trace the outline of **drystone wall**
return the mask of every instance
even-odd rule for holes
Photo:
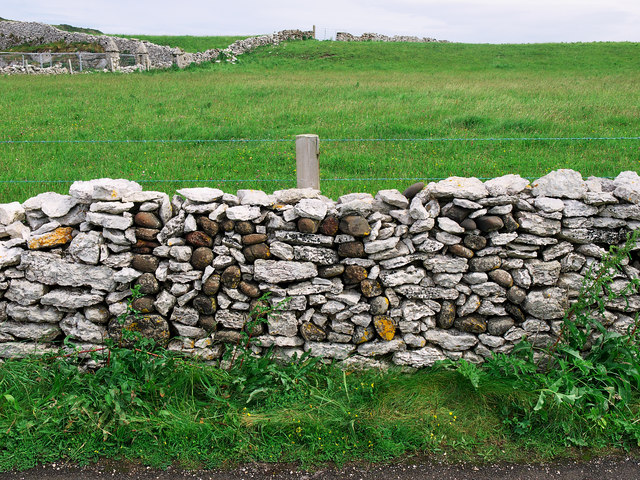
[[[235,345],[257,307],[282,304],[284,309],[249,332],[256,340],[256,354],[271,346],[283,359],[304,352],[349,366],[380,367],[391,364],[420,368],[446,358],[480,362],[494,352],[508,353],[524,336],[537,346],[548,345],[558,334],[564,313],[576,298],[587,269],[598,264],[609,245],[622,244],[628,232],[640,226],[640,178],[636,172],[623,172],[614,180],[593,177],[585,181],[575,170],[558,170],[531,183],[514,174],[490,180],[454,177],[427,185],[415,184],[403,192],[385,189],[374,195],[353,192],[334,201],[311,189],[281,190],[272,194],[244,189],[234,195],[211,188],[185,188],[171,198],[162,192],[144,191],[134,181],[105,179],[75,182],[67,195],[44,193],[21,203],[0,204],[0,358],[53,351],[65,337],[82,350],[101,345],[107,337],[122,339],[122,328],[138,331],[171,349],[216,362],[230,345]],[[609,302],[602,322],[610,328],[624,332],[640,309],[639,294]],[[636,250],[611,288],[621,289],[640,273]],[[140,316],[127,316],[127,301],[135,284],[144,295],[133,302]]]
[[[390,36],[374,33],[364,33],[358,37],[346,32],[337,32],[336,37],[336,41],[357,42],[366,42],[370,41],[387,42],[399,42],[422,43],[430,43],[434,42],[443,43],[450,43],[446,40],[440,40],[428,37],[406,36]]]
[[[260,46],[269,45],[275,45],[287,40],[299,40],[313,37],[313,31],[306,32],[298,30],[284,30],[276,33],[249,38],[237,41],[223,49],[212,49],[202,52],[192,53],[184,52],[181,48],[164,46],[132,38],[124,38],[104,35],[100,36],[74,32],[67,32],[46,24],[35,22],[0,21],[0,51],[14,46],[26,44],[31,45],[38,45],[62,41],[66,43],[96,43],[102,46],[106,53],[114,53],[113,62],[109,68],[127,73],[138,69],[129,67],[119,68],[117,57],[117,53],[127,53],[136,55],[139,68],[168,68],[174,65],[183,68],[193,63],[198,63],[224,61],[235,62],[238,55],[248,52]],[[40,71],[35,69],[31,72],[13,68],[2,73],[35,73]]]

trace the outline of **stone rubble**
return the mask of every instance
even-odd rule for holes
[[[273,192],[242,190],[233,196],[213,188],[185,188],[172,198],[161,192],[144,192],[135,181],[104,179],[73,183],[68,196],[46,192],[24,202],[0,203],[0,358],[52,351],[66,335],[72,343],[101,345],[107,337],[120,339],[123,327],[137,331],[174,350],[215,362],[237,343],[240,333],[269,306],[281,305],[282,311],[255,324],[250,334],[257,339],[256,354],[270,347],[283,359],[307,350],[311,355],[360,367],[388,365],[422,368],[446,358],[479,362],[494,352],[508,353],[523,336],[539,346],[554,340],[565,312],[575,300],[588,269],[598,265],[610,245],[620,245],[640,218],[640,178],[633,172],[622,172],[610,185],[603,179],[584,180],[576,171],[558,170],[528,185],[520,176],[510,175],[485,182],[457,177],[408,189],[411,199],[393,188],[375,194],[350,194],[333,201],[310,189]],[[608,302],[604,317],[609,328],[621,331],[640,307],[639,292],[632,292],[624,299]],[[635,250],[611,287],[620,290],[640,274],[639,252]],[[127,299],[136,285],[143,295],[132,303],[139,317],[127,317]],[[614,193],[595,200],[605,187]]]

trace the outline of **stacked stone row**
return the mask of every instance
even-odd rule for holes
[[[20,341],[49,342],[67,335],[84,347],[100,344],[107,335],[121,341],[123,327],[154,338],[167,347],[213,361],[251,335],[257,355],[269,347],[285,359],[308,351],[312,355],[350,365],[383,366],[391,363],[420,368],[446,358],[480,362],[494,352],[507,353],[524,337],[540,348],[557,339],[565,312],[576,299],[587,273],[597,268],[609,246],[623,244],[628,233],[640,225],[640,176],[626,171],[613,180],[597,178],[584,179],[576,172],[561,169],[531,183],[514,174],[484,182],[477,179],[453,177],[427,186],[416,184],[402,193],[396,190],[344,195],[335,202],[314,190],[282,190],[269,195],[261,191],[239,190],[235,196],[212,188],[180,189],[172,199],[159,192],[143,192],[134,182],[106,180],[75,183],[68,196],[47,193],[20,203],[0,205],[0,305],[0,356],[14,356],[34,347]],[[635,291],[607,304],[602,320],[607,327],[623,332],[633,323],[633,312],[640,310],[640,298]],[[623,291],[638,275],[640,266],[635,250],[613,279],[612,290]],[[134,285],[141,295],[132,302],[139,315],[128,315],[127,303]]]
[[[51,351],[50,343],[65,336],[76,342],[80,348],[91,349],[103,343],[108,334],[107,325],[110,320],[126,311],[126,299],[130,294],[129,286],[140,274],[130,267],[134,252],[140,245],[133,224],[133,211],[154,210],[167,221],[171,214],[168,195],[158,192],[141,192],[141,186],[129,180],[104,180],[74,182],[68,196],[50,192],[41,194],[21,204],[17,202],[0,205],[0,323],[0,357],[20,356],[27,353]]]

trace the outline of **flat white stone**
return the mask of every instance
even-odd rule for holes
[[[138,183],[124,179],[115,179],[103,178],[87,181],[77,181],[72,184],[69,191],[70,195],[82,202],[87,203],[93,200],[109,200],[111,201],[120,200],[124,197],[132,194],[136,192],[142,191],[142,187]]]
[[[380,190],[377,194],[375,198],[381,200],[390,205],[403,209],[407,208],[409,205],[409,200],[396,189],[390,189],[388,190]]]
[[[271,206],[275,203],[273,197],[260,190],[254,190],[246,189],[244,190],[237,190],[237,196],[239,201],[241,205],[253,205],[264,206],[266,207]]]
[[[558,198],[565,198],[578,199],[582,198],[587,191],[587,185],[580,173],[569,169],[559,169],[544,176],[533,182],[533,188],[532,192],[534,196],[542,196]]]
[[[444,180],[430,183],[427,188],[431,196],[438,198],[448,197],[463,198],[473,200],[477,200],[486,197],[488,193],[487,189],[483,183],[478,179],[474,177],[459,177],[455,176]]]
[[[110,229],[119,230],[125,230],[133,225],[133,217],[127,217],[94,212],[88,212],[86,216],[86,220],[91,223]]]
[[[490,196],[495,197],[505,195],[515,195],[525,190],[529,184],[528,180],[524,179],[519,175],[510,174],[486,181],[484,184]]]
[[[244,205],[240,206],[229,207],[226,211],[226,215],[230,220],[239,221],[248,221],[256,219],[260,217],[261,215],[260,207],[256,206],[249,206]]]
[[[0,224],[4,225],[8,225],[18,221],[23,221],[25,218],[25,210],[22,205],[18,202],[13,202],[11,203],[0,204]]]
[[[195,188],[186,188],[178,190],[177,189],[177,193],[187,199],[193,202],[200,203],[209,203],[214,202],[218,200],[223,197],[224,193],[222,190],[217,189],[213,188],[201,187]]]
[[[324,201],[317,199],[303,199],[294,206],[294,212],[298,217],[309,218],[315,220],[323,220],[327,214],[328,206]]]
[[[61,217],[69,213],[70,210],[78,203],[78,199],[73,197],[52,192],[47,192],[38,195],[24,202],[23,207],[27,210],[42,210],[44,214],[51,218]]]
[[[439,217],[437,220],[439,228],[446,232],[454,234],[460,234],[465,232],[465,229],[458,224],[458,223],[451,219],[446,217]]]

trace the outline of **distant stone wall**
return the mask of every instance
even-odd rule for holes
[[[514,174],[490,180],[454,177],[425,186],[417,183],[402,193],[396,190],[343,195],[336,202],[311,189],[277,191],[270,195],[261,191],[241,190],[234,195],[210,188],[185,188],[171,198],[162,192],[144,191],[132,181],[103,179],[73,183],[68,196],[47,192],[21,203],[0,204],[0,358],[53,351],[66,336],[82,350],[101,345],[106,337],[120,338],[123,327],[139,331],[169,348],[215,362],[237,340],[265,292],[273,306],[286,299],[284,310],[250,333],[258,340],[257,354],[272,346],[282,358],[305,352],[351,366],[381,367],[392,364],[420,368],[446,358],[481,362],[493,352],[509,353],[524,336],[539,348],[553,342],[560,330],[564,313],[576,298],[587,269],[597,265],[609,246],[623,243],[628,232],[640,226],[640,178],[636,172],[623,172],[614,180],[592,177],[585,181],[577,171],[558,170],[531,183]],[[640,309],[640,295],[609,302],[602,322],[609,328],[624,332]],[[640,274],[637,250],[614,280],[613,289],[621,289]],[[144,296],[133,303],[140,317],[125,317],[130,288],[138,284]]]
[[[157,45],[151,42],[128,38],[63,31],[50,25],[34,22],[0,21],[0,51],[22,44],[37,45],[61,41],[68,43],[96,43],[101,45],[106,52],[115,52],[135,54],[143,54],[148,56],[148,68],[167,68],[173,65],[183,68],[193,63],[199,63],[224,60],[234,62],[237,56],[264,45],[275,45],[287,40],[296,40],[314,37],[312,31],[306,32],[298,30],[285,30],[277,33],[244,39],[235,42],[224,49],[211,49],[204,52],[188,53],[179,48]]]
[[[422,43],[430,43],[434,42],[441,43],[450,43],[446,40],[438,40],[434,38],[411,36],[390,36],[374,33],[365,33],[360,36],[355,36],[346,32],[337,32],[336,37],[336,41],[357,42],[377,41],[378,42],[399,42]]]

